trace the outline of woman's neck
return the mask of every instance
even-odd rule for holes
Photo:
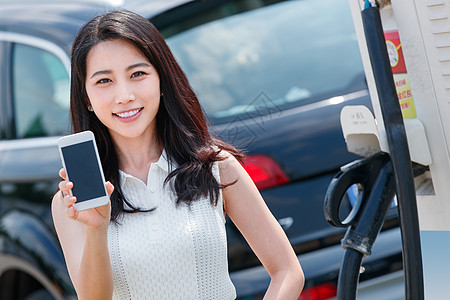
[[[151,163],[158,161],[163,150],[163,146],[158,143],[158,140],[155,134],[132,138],[117,137],[113,138],[117,151],[119,159],[119,168],[128,174],[140,179],[145,183],[147,183],[147,179],[148,173]]]

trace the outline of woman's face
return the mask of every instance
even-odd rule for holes
[[[88,97],[96,115],[103,124],[108,128],[111,135],[114,140],[143,137],[147,134],[153,134],[156,127],[156,116],[160,102],[160,86],[159,77],[156,70],[142,53],[132,44],[125,40],[115,39],[97,44],[88,52],[86,63],[86,80],[85,84]]]

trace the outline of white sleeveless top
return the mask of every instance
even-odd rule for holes
[[[209,198],[203,198],[192,203],[190,207],[184,204],[176,205],[176,198],[169,185],[162,185],[169,172],[169,167],[164,150],[159,160],[150,167],[147,184],[121,171],[121,186],[126,197],[135,206],[143,209],[156,208],[155,211],[130,214],[124,214],[124,218],[119,218],[119,224],[111,223],[108,229],[108,241],[114,281],[113,299],[121,300],[136,299],[155,299],[162,300],[181,299],[185,300],[192,299],[235,299],[236,292],[228,274],[227,246],[222,197],[221,193],[217,207],[211,205]],[[220,183],[218,165],[216,162],[213,167],[213,175]]]

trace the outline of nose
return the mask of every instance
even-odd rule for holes
[[[136,100],[135,95],[133,91],[130,86],[125,83],[121,83],[117,85],[116,84],[115,102],[118,104],[125,104],[127,103]]]

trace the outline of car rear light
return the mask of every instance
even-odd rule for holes
[[[330,283],[326,283],[328,284],[324,284],[304,289],[301,294],[299,298],[299,300],[323,300],[332,298],[337,296],[337,288],[334,284]]]
[[[280,167],[274,160],[267,156],[263,155],[249,155],[244,161],[244,167],[256,185],[259,190],[261,190],[277,186],[283,184],[288,183],[290,180]]]

